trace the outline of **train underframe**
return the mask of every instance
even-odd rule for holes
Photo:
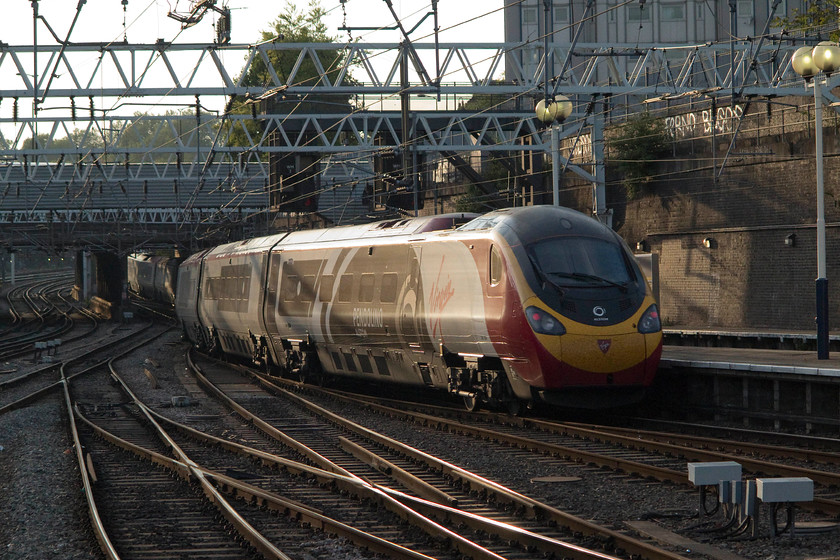
[[[448,379],[448,392],[462,398],[466,408],[471,411],[483,406],[506,410],[517,415],[532,406],[532,400],[518,397],[511,386],[506,373],[499,359],[485,356],[453,354],[445,352],[441,356]],[[282,353],[280,357],[281,364],[274,363],[268,347],[268,341],[265,336],[259,336],[249,333],[253,350],[252,361],[255,366],[262,370],[320,385],[324,384],[328,375],[321,366],[316,345],[310,339],[282,339]],[[417,363],[418,371],[428,370],[429,364]]]
[[[449,392],[462,397],[465,407],[472,412],[482,406],[504,409],[513,414],[518,414],[532,406],[532,401],[528,399],[521,399],[515,393],[499,358],[476,355],[453,354],[444,352],[442,356],[449,374]]]
[[[447,392],[461,398],[466,409],[472,411],[485,407],[505,411],[517,415],[531,409],[537,400],[561,407],[596,409],[607,407],[617,407],[640,402],[646,393],[646,387],[641,386],[596,388],[590,387],[568,388],[550,391],[527,388],[532,398],[524,398],[515,391],[500,359],[492,357],[451,353],[442,348],[440,368],[447,374]],[[283,339],[279,365],[273,358],[267,336],[249,333],[252,353],[250,360],[254,366],[263,371],[276,375],[294,378],[305,382],[324,386],[329,375],[321,365],[316,345],[309,339]],[[201,350],[212,355],[224,355],[217,329],[204,329],[195,324],[192,339],[200,341],[195,345]],[[428,370],[430,364],[416,363],[418,371]]]
[[[516,395],[500,359],[493,357],[450,353],[443,349],[440,365],[447,376],[447,389],[449,393],[462,398],[465,407],[472,411],[484,406],[508,411],[513,414],[519,414],[533,406],[533,400]],[[276,361],[272,355],[267,337],[248,332],[251,350],[250,361],[257,368],[268,373],[297,379],[301,381],[322,385],[326,382],[328,374],[321,365],[316,345],[309,339],[282,339],[282,351]],[[213,327],[206,329],[197,324],[192,326],[190,336],[184,324],[185,336],[194,341],[198,349],[211,355],[221,356],[225,354],[221,342],[218,330]],[[418,371],[428,370],[430,364],[416,363]]]

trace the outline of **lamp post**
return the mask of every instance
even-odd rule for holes
[[[555,123],[560,123],[570,116],[573,108],[570,100],[566,97],[562,95],[556,95],[553,100],[549,98],[541,100],[536,104],[535,111],[537,118],[550,127],[552,166],[552,180],[553,206],[559,206],[559,179],[560,175],[559,160],[559,133],[558,128]]]
[[[815,47],[802,47],[795,52],[792,59],[793,69],[807,81],[813,80],[815,103],[815,140],[817,203],[817,259],[816,304],[817,346],[818,359],[829,359],[828,291],[828,281],[826,275],[826,253],[823,154],[823,135],[821,83],[818,75],[821,70],[827,77],[840,67],[840,47],[831,42],[821,42]]]

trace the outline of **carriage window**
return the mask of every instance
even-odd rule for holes
[[[296,300],[297,295],[299,287],[299,280],[298,276],[293,275],[285,277],[282,288],[283,292],[283,300],[287,302],[292,302]]]
[[[490,286],[496,286],[501,282],[502,276],[502,261],[501,256],[496,246],[492,245],[490,252]]]
[[[380,293],[380,302],[385,303],[392,303],[396,301],[397,291],[398,277],[396,273],[387,273],[382,275],[382,283]]]
[[[353,274],[346,274],[341,277],[339,284],[338,291],[338,302],[347,302],[351,301],[352,295],[353,278]]]
[[[305,302],[310,302],[314,300],[314,293],[315,275],[305,275],[301,284],[300,295],[300,301]]]
[[[374,291],[375,275],[367,273],[369,274],[362,274],[360,279],[359,300],[361,302],[373,302]]]
[[[319,302],[330,302],[332,299],[335,277],[334,275],[322,275],[319,291]]]

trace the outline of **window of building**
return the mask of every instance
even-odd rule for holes
[[[522,25],[533,25],[538,23],[538,16],[537,9],[538,8],[534,7],[527,6],[522,8]]]
[[[562,3],[564,4],[553,4],[553,22],[555,26],[560,25],[568,25],[570,22],[570,8],[569,4]],[[554,30],[557,30],[556,26]]]
[[[737,17],[752,17],[754,14],[754,4],[753,0],[738,0],[737,7]]]
[[[630,5],[627,9],[627,21],[632,22],[651,22],[651,7],[644,7],[644,5]]]
[[[676,21],[684,21],[686,16],[685,11],[685,3],[667,3],[660,5],[660,17],[662,21],[667,21],[671,22]]]

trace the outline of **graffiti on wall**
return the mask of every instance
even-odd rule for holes
[[[593,157],[591,134],[582,134],[576,137],[563,139],[562,150],[564,156],[568,157],[572,160],[577,161],[591,161]]]
[[[744,108],[740,105],[716,108],[714,120],[713,113],[710,109],[666,117],[665,121],[666,129],[669,135],[678,140],[711,135],[713,125],[717,134],[733,133],[737,125],[737,120],[744,114]]]

